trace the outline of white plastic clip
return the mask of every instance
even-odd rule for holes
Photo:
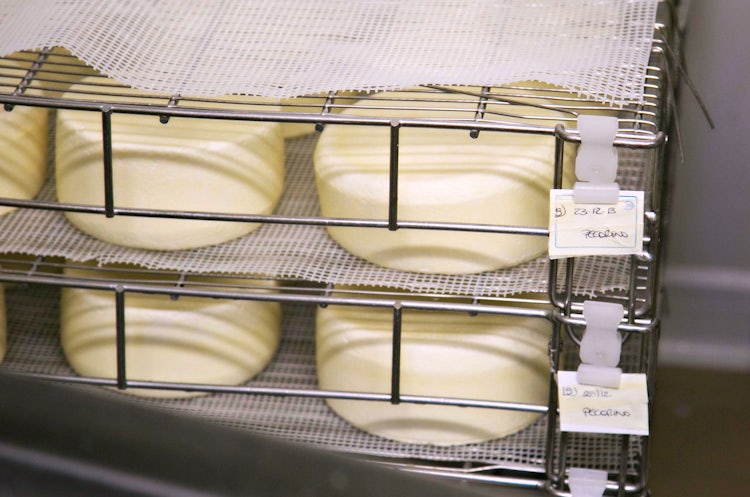
[[[568,482],[571,492],[571,497],[602,497],[606,488],[608,479],[608,475],[606,471],[581,468],[570,468]]]
[[[575,170],[578,181],[574,184],[573,193],[574,203],[618,203],[620,187],[615,181],[618,163],[618,153],[613,144],[618,128],[618,118],[610,116],[586,115],[579,115],[577,121],[577,127],[581,137],[581,143],[578,149]]]
[[[622,305],[614,303],[591,301],[585,301],[583,305],[583,312],[586,322],[586,326],[580,346],[580,358],[582,362],[577,371],[577,383],[584,385],[590,385],[614,388],[619,388],[620,384],[622,371],[617,366],[619,362],[622,344],[617,328],[623,316],[624,309]]]

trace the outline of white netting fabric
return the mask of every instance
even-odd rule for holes
[[[538,80],[557,85],[601,101],[619,105],[642,100],[646,67],[651,50],[658,0],[405,0],[401,1],[349,0],[220,0],[209,2],[174,0],[132,0],[113,2],[94,0],[19,0],[0,3],[0,54],[59,44],[107,75],[139,89],[202,96],[235,93],[285,97],[335,90],[382,90],[422,84],[465,85],[500,85],[522,80]]]

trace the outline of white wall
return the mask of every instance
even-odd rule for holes
[[[691,0],[687,13],[683,51],[688,72],[715,122],[715,129],[711,129],[696,100],[683,82],[679,95],[678,120],[686,162],[681,164],[676,150],[672,155],[672,202],[665,269],[666,304],[660,353],[662,362],[750,370],[750,0]],[[674,149],[675,134],[671,138]]]

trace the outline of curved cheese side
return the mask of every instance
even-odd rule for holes
[[[536,318],[480,315],[472,317],[455,312],[404,312],[402,327],[401,394],[529,403],[546,405],[549,385],[548,345],[550,330],[547,320]],[[539,418],[539,414],[494,409],[402,403],[397,405],[381,402],[329,399],[327,404],[340,416],[358,428],[379,436],[407,443],[450,445],[480,442],[505,436],[525,428]],[[392,325],[390,309],[329,306],[318,310],[316,336],[318,373],[320,387],[327,390],[390,393]]]
[[[284,153],[281,127],[279,123],[195,119],[172,117],[167,125],[160,124],[157,116],[115,114],[112,118],[114,201],[117,207],[246,214],[270,214],[281,196],[284,179]],[[230,222],[119,216],[109,219],[101,215],[66,212],[67,218],[86,234],[110,243],[139,248],[159,250],[189,249],[223,242],[248,234],[260,226],[255,223]],[[57,193],[59,201],[102,206],[104,201],[102,156],[101,115],[96,112],[60,110],[57,117],[56,162]],[[75,84],[70,88],[74,92],[81,85]],[[101,84],[101,77],[90,81]]]
[[[281,311],[278,303],[243,300],[213,299],[182,296],[174,301],[167,295],[125,293],[126,350],[126,372],[128,379],[227,385],[235,385],[247,381],[264,369],[273,356],[279,344]],[[115,305],[114,292],[64,287],[61,299],[61,341],[63,350],[71,367],[81,375],[108,378],[116,378]],[[197,394],[173,390],[127,389],[128,393],[145,396],[172,397],[189,397]],[[67,276],[84,277],[92,273],[80,269],[66,269]],[[207,284],[214,280],[202,279]],[[232,283],[223,278],[221,283]]]
[[[543,227],[548,223],[548,196],[552,181],[555,144],[551,136],[482,131],[477,139],[472,139],[466,130],[402,127],[399,140],[398,216],[402,220],[410,220]],[[402,229],[392,231],[330,226],[328,232],[344,249],[375,264],[400,270],[433,273],[473,273],[513,266],[540,256],[546,251],[547,240],[543,237],[515,235]],[[388,129],[384,127],[328,125],[322,133],[314,155],[315,171],[323,216],[350,218],[388,219],[389,160],[390,146]],[[442,117],[435,109],[453,109],[451,114],[441,114],[451,119],[473,119],[473,112],[464,95],[447,93],[444,97],[451,102],[414,102],[421,109],[409,111],[388,109],[415,97],[407,92],[385,92],[343,112],[353,115],[407,116],[429,118]],[[543,113],[536,107],[523,107],[520,111],[529,116],[538,116]],[[567,168],[566,183],[572,184],[571,168]],[[572,157],[573,149],[569,145],[566,160]]]
[[[42,187],[47,172],[48,142],[48,110],[44,108],[17,105],[10,111],[0,109],[0,197],[27,200],[34,198]],[[24,76],[26,72],[22,65],[10,60],[4,60],[3,65],[19,67],[16,69],[4,69],[3,73],[15,77],[0,77],[0,84],[16,84],[19,78]],[[0,215],[7,214],[16,208],[0,205]],[[29,94],[41,94],[39,90],[30,90]]]

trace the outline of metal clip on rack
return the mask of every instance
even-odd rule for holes
[[[607,479],[608,476],[606,472],[599,470],[593,470],[581,468],[571,468],[569,471],[569,485],[571,492],[571,497],[601,497],[606,489]]]
[[[577,382],[583,385],[593,385],[614,388],[619,388],[621,379],[622,370],[616,367],[620,361],[621,347],[621,340],[617,331],[617,327],[623,317],[623,308],[621,304],[592,301],[584,301],[583,306],[583,313],[587,324],[580,345],[580,357],[582,362],[579,366],[577,372]]]
[[[575,171],[579,181],[575,183],[573,190],[574,202],[579,203],[601,203],[612,204],[617,203],[619,195],[619,186],[615,181],[617,176],[618,156],[617,149],[612,145],[616,137],[619,123],[617,117],[589,115],[579,115],[577,121],[578,130],[581,137],[581,143],[578,150]]]

